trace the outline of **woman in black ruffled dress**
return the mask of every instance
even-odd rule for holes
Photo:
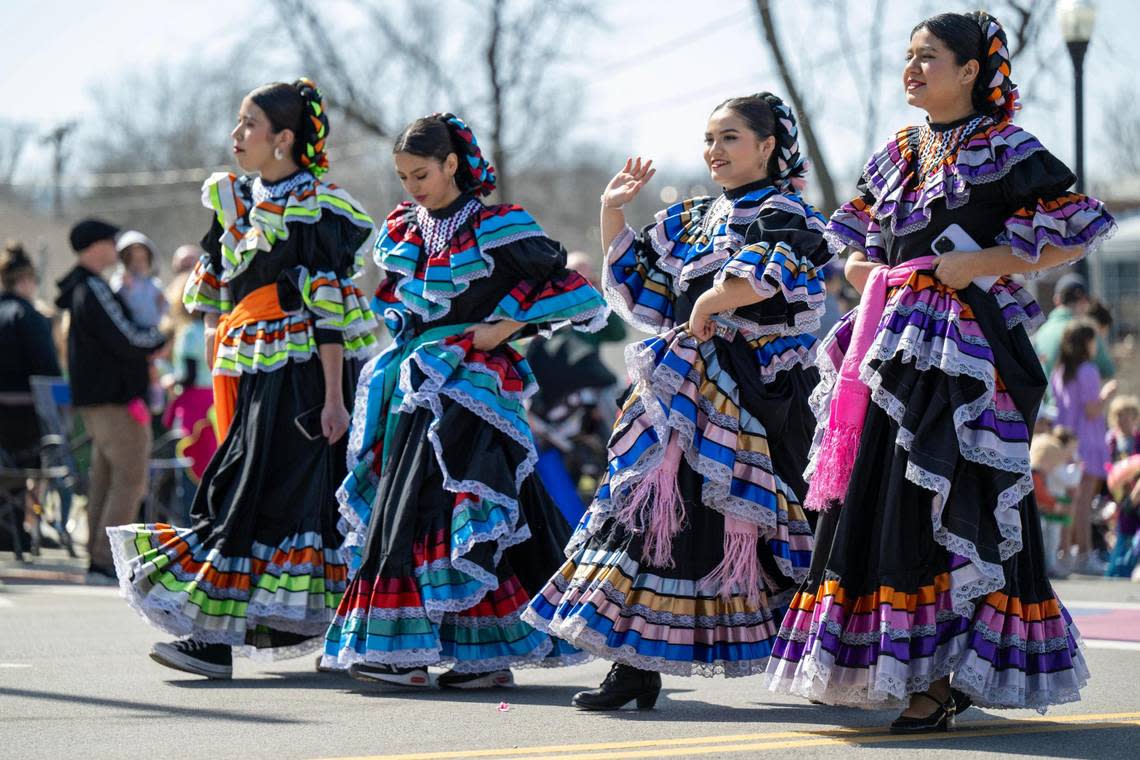
[[[152,658],[166,666],[214,678],[230,678],[233,651],[271,657],[293,656],[317,650],[346,585],[348,572],[335,492],[345,473],[346,398],[351,398],[360,360],[374,353],[374,318],[362,294],[352,283],[375,236],[372,220],[341,187],[323,180],[328,123],[323,100],[311,80],[262,86],[245,98],[232,136],[238,164],[250,175],[215,174],[203,185],[203,204],[211,211],[211,227],[201,243],[205,253],[187,282],[184,300],[188,309],[206,314],[214,380],[214,408],[220,444],[204,473],[191,509],[192,526],[128,525],[108,529],[121,589],[129,604],[157,628],[187,638],[154,646]]]
[[[1040,318],[1040,308],[1010,275],[1035,273],[1070,262],[1097,246],[1114,229],[1113,219],[1098,200],[1068,191],[1075,178],[1034,136],[1012,124],[1016,96],[1003,28],[988,14],[950,14],[930,18],[913,29],[903,75],[908,103],[928,112],[927,123],[903,129],[867,162],[859,196],[833,214],[826,234],[836,250],[848,252],[847,277],[862,293],[861,304],[832,330],[818,353],[823,381],[812,398],[820,422],[812,452],[808,507],[827,510],[820,520],[811,572],[784,619],[768,670],[772,688],[833,704],[906,707],[890,728],[899,734],[948,729],[968,705],[1037,708],[1077,700],[1089,674],[1076,629],[1047,580],[1029,459],[1029,440],[1046,381],[1025,330]]]

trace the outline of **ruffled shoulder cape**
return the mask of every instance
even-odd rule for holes
[[[320,245],[307,246],[299,255],[299,264],[282,271],[278,279],[278,294],[288,318],[234,326],[219,344],[214,372],[228,375],[276,369],[289,360],[304,360],[315,354],[320,330],[340,332],[347,356],[368,357],[374,353],[376,320],[362,292],[351,281],[362,272],[365,251],[370,250],[376,235],[372,220],[347,191],[309,175],[289,191],[283,203],[275,199],[254,203],[252,178],[217,172],[202,185],[202,204],[213,212],[221,233],[212,248],[216,255],[205,254],[197,263],[186,284],[183,300],[190,311],[225,313],[235,307],[229,284],[247,270],[257,255],[267,253],[304,225],[318,231]]]
[[[567,322],[591,332],[603,327],[609,312],[601,298],[582,276],[565,268],[565,254],[525,209],[512,204],[485,206],[474,199],[461,210],[455,233],[437,251],[427,250],[418,217],[419,206],[404,201],[387,217],[375,246],[374,259],[379,268],[395,280],[387,292],[389,301],[403,306],[427,322],[437,321],[449,313],[452,301],[464,293],[471,282],[492,276],[497,265],[504,264],[519,272],[519,283],[496,307],[489,320],[511,319],[530,324],[559,325]]]
[[[886,228],[894,236],[903,236],[927,227],[936,201],[943,200],[950,209],[968,204],[972,187],[1001,181],[1003,197],[1010,202],[1011,214],[999,242],[1010,245],[1016,255],[1030,262],[1038,261],[1045,244],[1093,249],[1115,230],[1114,220],[1099,200],[1077,193],[1066,192],[1076,179],[1066,166],[1049,153],[1035,136],[1007,120],[997,122],[985,117],[975,132],[930,175],[917,176],[919,134],[924,127],[910,126],[901,130],[867,161],[859,188],[865,193],[834,212],[825,234],[835,254],[850,245],[878,260],[885,260],[882,232]]]
[[[658,212],[655,222],[638,234],[627,226],[614,240],[607,251],[603,278],[608,301],[627,322],[650,333],[673,327],[673,302],[695,280],[714,272],[718,282],[729,276],[747,279],[759,296],[767,300],[762,310],[769,312],[785,307],[798,315],[782,325],[767,318],[764,325],[750,325],[744,309],[736,318],[726,317],[736,328],[759,335],[769,333],[792,334],[813,329],[812,312],[822,312],[825,295],[821,268],[832,258],[821,236],[827,219],[797,195],[780,193],[771,185],[752,190],[737,198],[692,197]]]

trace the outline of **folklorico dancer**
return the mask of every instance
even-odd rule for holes
[[[347,192],[321,178],[329,166],[325,151],[329,125],[322,96],[310,79],[261,86],[243,99],[232,139],[237,162],[246,176],[217,173],[203,184],[203,204],[211,211],[211,228],[200,243],[205,251],[187,283],[184,301],[189,310],[206,312],[220,445],[205,471],[191,508],[192,526],[130,525],[108,529],[122,592],[130,605],[158,628],[187,639],[155,645],[151,657],[166,666],[214,678],[230,678],[232,650],[278,658],[317,650],[347,583],[348,568],[335,493],[343,477],[349,416],[344,399],[352,397],[359,360],[373,355],[375,321],[364,296],[352,283],[375,239],[374,223]]]
[[[946,730],[968,705],[1038,708],[1076,700],[1089,675],[1076,628],[1047,581],[1029,460],[1029,440],[1046,381],[1025,330],[1039,320],[1040,308],[1009,275],[1035,273],[1071,262],[1100,244],[1114,229],[1113,219],[1098,200],[1068,191],[1075,178],[1034,136],[1011,123],[1017,104],[1004,32],[994,17],[981,13],[945,13],[922,22],[912,31],[902,78],[908,103],[927,112],[927,123],[902,129],[867,162],[858,197],[833,214],[826,234],[835,251],[847,250],[846,276],[862,293],[860,305],[831,330],[817,354],[823,381],[812,399],[819,422],[811,458],[808,507],[826,510],[820,519],[812,570],[784,619],[768,670],[772,688],[829,703],[870,707],[907,706],[890,730],[902,733]]]
[[[414,202],[401,203],[388,217],[375,248],[375,260],[385,276],[376,297],[395,344],[363,368],[353,414],[348,474],[338,494],[356,555],[355,574],[327,634],[323,668],[348,668],[357,679],[417,687],[430,686],[427,665],[451,665],[439,679],[440,687],[471,688],[513,685],[512,667],[561,665],[584,659],[583,654],[520,621],[520,612],[555,567],[571,530],[533,472],[537,456],[523,402],[537,390],[529,365],[507,341],[571,323],[579,329],[598,330],[609,314],[603,299],[580,275],[565,268],[566,254],[520,206],[484,204],[480,199],[495,188],[495,176],[469,128],[453,114],[438,114],[418,119],[403,130],[393,148],[396,173]]]
[[[635,700],[639,708],[652,708],[661,688],[661,674],[746,676],[763,671],[777,629],[774,613],[806,575],[812,550],[812,533],[801,504],[807,487],[803,479],[814,424],[807,398],[819,378],[809,359],[825,296],[820,269],[832,257],[822,236],[825,219],[798,195],[808,169],[798,150],[796,122],[790,109],[775,95],[765,93],[727,100],[714,110],[707,125],[704,155],[712,180],[725,189],[720,196],[688,199],[658,212],[656,222],[638,233],[625,224],[622,207],[634,199],[655,172],[650,163],[629,160],[603,192],[601,220],[605,250],[604,289],[608,300],[630,324],[657,336],[629,346],[625,355],[634,383],[609,439],[607,473],[566,550],[568,560],[532,601],[523,619],[615,664],[600,688],[576,694],[572,704],[584,709],[610,710]]]

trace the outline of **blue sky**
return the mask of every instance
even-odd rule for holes
[[[696,3],[677,0],[616,0],[599,5],[608,24],[590,35],[571,65],[583,78],[585,104],[574,134],[618,152],[641,152],[675,168],[699,168],[704,122],[713,105],[726,97],[761,89],[782,90],[766,52],[761,45],[751,0]],[[92,84],[112,82],[131,71],[192,57],[219,55],[242,40],[244,26],[273,20],[267,3],[238,0],[196,0],[187,3],[108,0],[99,3],[59,0],[3,1],[7,29],[0,83],[7,95],[5,117],[42,126],[90,115]],[[835,173],[843,178],[862,163],[862,134],[851,127],[857,100],[847,61],[837,54],[839,16],[814,4],[781,0],[776,14],[800,67],[811,74],[805,81]],[[1106,102],[1128,91],[1140,66],[1140,14],[1129,0],[1100,0],[1097,27],[1087,60],[1088,165],[1091,176],[1104,175],[1109,169],[1097,128]],[[1018,122],[1035,133],[1063,160],[1072,161],[1071,67],[1055,22],[1048,23],[1044,43],[1057,53],[1052,71],[1035,78],[1035,91],[1024,92],[1026,104]],[[904,105],[898,75],[909,29],[928,10],[967,10],[975,4],[891,1],[883,30],[880,138],[921,116]],[[846,19],[861,61],[865,60],[865,2],[849,2]],[[21,180],[36,180],[46,172],[45,152],[37,147],[29,152]],[[251,72],[251,82],[290,77],[296,72]]]

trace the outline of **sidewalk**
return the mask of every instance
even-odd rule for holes
[[[28,583],[57,584],[61,583],[84,584],[88,561],[84,552],[80,551],[81,557],[71,558],[64,549],[43,549],[40,556],[34,557],[26,553],[24,562],[16,561],[10,552],[0,552],[0,582],[13,584]]]
[[[39,556],[33,556],[28,552],[24,552],[25,562],[18,562],[11,551],[0,551],[0,583],[84,584],[88,562],[85,549],[88,535],[86,515],[82,505],[86,500],[81,498],[74,512],[74,525],[71,532],[72,542],[79,557],[71,558],[63,547],[43,548]],[[54,537],[54,533],[48,529],[49,535]]]

